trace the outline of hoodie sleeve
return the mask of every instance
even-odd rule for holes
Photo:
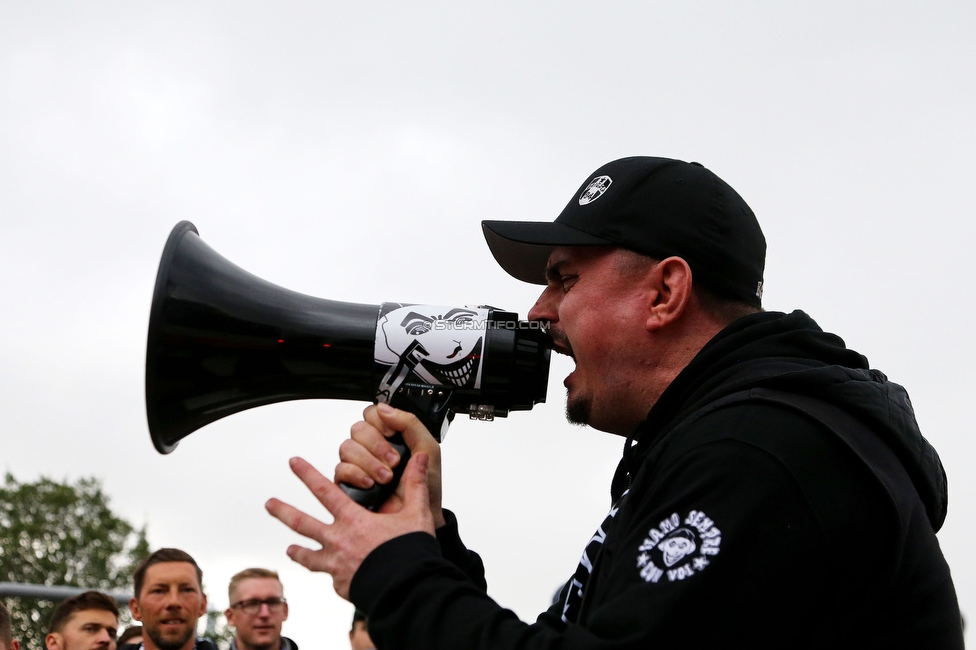
[[[479,555],[465,547],[459,536],[457,520],[453,512],[445,509],[444,513],[446,524],[436,531],[436,537],[444,559],[453,564],[465,574],[471,582],[477,586],[481,591],[487,591],[487,586],[484,573],[484,565]]]

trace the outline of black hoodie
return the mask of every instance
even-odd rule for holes
[[[939,458],[919,432],[907,394],[801,312],[756,314],[739,320],[710,341],[669,386],[627,445],[612,486],[614,507],[586,547],[577,570],[554,606],[530,626],[486,597],[480,561],[460,544],[452,517],[435,539],[419,533],[394,539],[372,552],[352,579],[351,599],[370,616],[370,634],[380,649],[537,648],[587,649],[679,647],[962,648],[961,624],[953,584],[935,535],[946,515],[946,480]]]

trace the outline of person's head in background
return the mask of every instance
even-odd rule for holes
[[[197,620],[206,613],[207,599],[202,589],[202,570],[192,557],[184,551],[172,548],[163,548],[154,552],[141,563],[134,573],[134,595],[129,605],[133,618],[143,624],[143,644],[146,650],[194,650]]]
[[[61,602],[52,615],[45,641],[46,650],[115,650],[119,611],[116,601],[106,594],[96,591],[87,591]]]
[[[281,634],[283,622],[288,618],[288,606],[283,594],[283,586],[276,572],[262,568],[249,568],[238,573],[231,578],[228,589],[230,606],[225,612],[228,625],[235,628],[234,650],[283,650],[291,645],[284,642]]]
[[[131,625],[120,635],[116,645],[120,649],[127,645],[135,647],[139,646],[143,640],[143,631],[141,625]]]
[[[367,620],[365,614],[358,610],[356,610],[353,618],[352,627],[349,634],[351,650],[375,650],[375,646],[369,636],[367,629]]]

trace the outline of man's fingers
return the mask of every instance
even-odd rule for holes
[[[324,544],[328,525],[292,506],[272,497],[265,505],[266,509],[271,515],[296,532],[306,537]]]
[[[386,404],[377,404],[376,412],[387,428],[401,432],[408,447],[414,452],[424,451],[430,453],[437,453],[438,445],[432,435],[416,416],[406,411],[396,409]]]
[[[354,502],[331,481],[324,476],[310,464],[302,458],[296,457],[289,461],[292,470],[320,502],[335,518],[339,518],[343,510]]]
[[[297,545],[290,545],[286,552],[289,558],[308,569],[314,571],[321,571],[328,572],[330,568],[327,561],[328,555]]]
[[[388,442],[388,438],[400,430],[383,421],[377,412],[378,405],[372,405],[364,411],[364,420],[353,425],[352,430],[352,438],[360,442],[365,447],[377,458],[382,460],[390,468],[396,467],[400,461],[400,456],[396,449]]]
[[[387,483],[392,476],[392,468],[399,464],[400,458],[386,439],[373,429],[364,423],[359,423],[370,430],[380,439],[373,442],[364,441],[356,436],[356,427],[353,428],[353,438],[344,440],[339,447],[339,455],[340,461],[358,466],[371,478],[381,483]]]
[[[429,508],[433,514],[435,526],[443,526],[445,522],[441,505],[441,483],[440,446],[419,419],[407,412],[395,409],[385,404],[377,404],[374,411],[390,428],[401,431],[405,442],[414,455],[425,453],[428,457],[427,471]],[[397,494],[404,494],[403,490],[398,487]]]
[[[366,408],[363,413],[363,420],[367,423],[371,425],[384,435],[391,435],[396,430],[389,427],[378,414],[377,409],[378,404],[373,404]]]
[[[344,484],[366,490],[370,488],[375,484],[375,480],[359,467],[349,463],[340,463],[335,467],[334,482],[340,485]]]
[[[326,493],[331,482],[309,463],[303,459],[298,457],[290,458],[289,464],[294,474],[304,483],[320,502],[322,502],[322,496]]]

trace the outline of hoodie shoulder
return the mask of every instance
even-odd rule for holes
[[[703,408],[713,408],[718,400],[755,389],[770,390],[802,400],[820,400],[826,408],[838,408],[861,424],[862,435],[872,435],[881,440],[900,462],[923,503],[933,528],[939,530],[945,518],[947,509],[947,479],[938,454],[920,432],[908,394],[902,386],[890,381],[881,371],[871,369],[865,356],[847,348],[841,337],[823,331],[814,320],[800,310],[787,314],[769,312],[754,314],[738,320],[711,340],[675,380],[652,410],[641,432],[638,453],[645,453],[669,431]]]

